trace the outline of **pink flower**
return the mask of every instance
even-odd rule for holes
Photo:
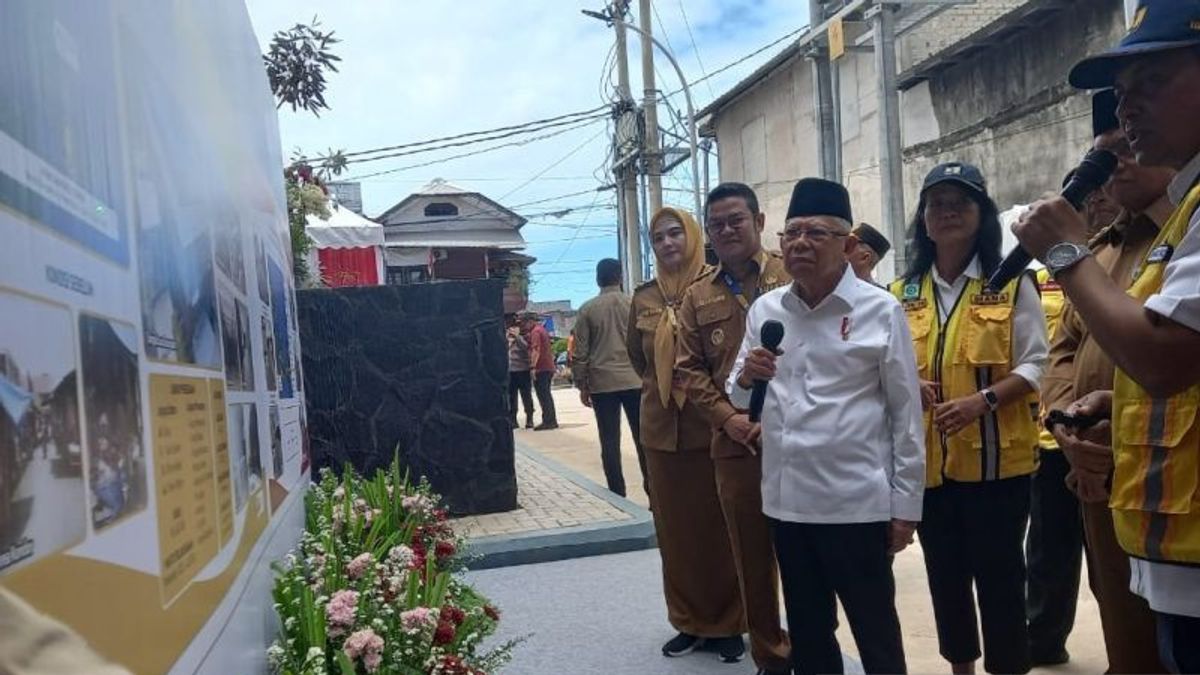
[[[415,556],[414,551],[406,545],[400,544],[392,548],[389,553],[389,560],[399,567],[404,568],[408,567],[412,562]]]
[[[371,564],[372,558],[370,552],[364,552],[352,560],[347,566],[347,575],[352,579],[359,579]]]
[[[439,617],[435,611],[429,608],[423,607],[418,607],[410,610],[402,612],[400,616],[401,623],[407,631],[419,631],[436,625]]]
[[[328,632],[331,637],[337,637],[345,634],[354,622],[358,597],[358,593],[351,590],[342,590],[335,593],[327,605],[326,610]]]
[[[344,653],[352,660],[361,659],[368,673],[376,672],[381,662],[384,645],[384,640],[371,629],[365,629],[356,632],[348,637],[343,647]]]

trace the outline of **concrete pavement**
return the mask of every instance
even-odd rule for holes
[[[545,657],[557,653],[567,659],[562,663],[573,667],[579,663],[567,656],[578,649],[576,640],[600,644],[619,637],[617,644],[646,655],[640,663],[643,670],[577,670],[573,672],[654,673],[703,673],[709,670],[678,670],[666,659],[653,660],[658,654],[657,645],[670,636],[662,604],[660,571],[657,556],[648,552],[557,563],[568,577],[573,577],[579,585],[565,585],[553,594],[540,590],[542,577],[557,569],[544,565],[509,569],[507,573],[518,574],[527,569],[540,583],[532,591],[528,583],[513,608],[520,612],[527,610],[538,616],[576,610],[592,618],[579,617],[580,631],[573,639],[563,636],[557,652],[551,646],[533,642],[535,652]],[[916,544],[895,559],[898,606],[910,672],[947,672],[949,666],[938,654],[935,627],[921,548]],[[554,392],[560,429],[551,431],[518,431],[517,440],[603,486],[605,482],[599,454],[598,437],[592,412],[582,405],[575,390],[561,389]],[[1073,659],[1066,665],[1033,672],[1063,674],[1104,672],[1107,664],[1097,605],[1088,588],[1084,569],[1075,628],[1066,646]],[[623,465],[630,500],[646,506],[646,499],[631,438],[623,421]],[[612,609],[618,616],[592,611],[593,603],[629,597],[624,588],[639,588],[641,593],[653,595],[655,606],[643,604],[623,612],[618,602]],[[858,655],[844,617],[838,638],[850,656]],[[588,580],[593,570],[603,570],[613,566],[612,587]],[[487,583],[495,582],[503,595],[504,576],[482,576]],[[509,673],[534,673],[551,671],[510,668]],[[507,572],[498,570],[479,573],[501,575]],[[719,669],[713,672],[737,673],[741,671]]]

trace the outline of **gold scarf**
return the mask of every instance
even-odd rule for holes
[[[656,282],[665,300],[665,306],[655,331],[654,340],[655,369],[660,399],[663,406],[668,407],[672,399],[681,410],[686,399],[686,393],[680,388],[674,387],[674,365],[676,360],[678,339],[678,323],[676,312],[686,290],[699,275],[704,266],[703,240],[700,226],[691,214],[683,210],[667,207],[662,209],[652,218],[649,230],[653,239],[654,227],[664,218],[673,217],[683,225],[686,235],[683,264],[677,271],[668,271],[656,255]]]

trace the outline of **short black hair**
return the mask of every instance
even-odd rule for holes
[[[736,182],[726,182],[720,184],[708,193],[705,204],[706,215],[711,204],[724,199],[736,197],[744,200],[752,215],[759,215],[759,203],[756,194],[752,188],[745,184]]]
[[[606,258],[599,261],[596,268],[596,277],[597,285],[601,287],[606,287],[618,285],[621,281],[622,275],[621,263],[617,259]]]

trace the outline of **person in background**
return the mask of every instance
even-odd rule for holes
[[[617,495],[626,496],[626,485],[622,469],[620,416],[624,409],[637,453],[644,489],[650,494],[645,478],[645,456],[640,440],[640,395],[642,381],[631,365],[627,347],[628,318],[632,299],[621,290],[622,275],[620,261],[611,258],[599,261],[596,270],[596,281],[601,294],[585,303],[579,310],[573,332],[575,336],[575,351],[572,375],[583,405],[593,409],[598,428],[602,462],[608,489]]]
[[[630,361],[642,379],[640,436],[645,451],[648,486],[654,500],[652,513],[662,563],[663,585],[669,622],[679,633],[661,648],[665,657],[680,657],[704,646],[719,649],[723,643],[741,643],[746,621],[727,529],[717,493],[713,462],[709,452],[713,434],[702,413],[689,398],[674,370],[678,349],[678,312],[685,290],[706,272],[701,229],[689,212],[664,207],[651,221],[649,230],[655,258],[655,278],[637,288],[633,296],[627,335]]]
[[[1094,340],[1116,365],[1112,392],[1095,391],[1070,405],[1066,413],[1106,416],[1112,423],[1090,429],[1068,428],[1060,443],[1094,443],[1099,454],[1111,443],[1115,461],[1109,500],[1117,541],[1130,557],[1130,589],[1147,600],[1155,615],[1157,640],[1162,664],[1174,672],[1200,672],[1200,417],[1200,225],[1200,32],[1200,0],[1143,0],[1135,12],[1132,27],[1114,50],[1078,62],[1068,76],[1072,85],[1082,89],[1115,88],[1118,116],[1138,165],[1167,167],[1180,171],[1166,190],[1175,209],[1134,269],[1132,285],[1115,281],[1087,246],[1087,221],[1062,198],[1040,201],[1013,228],[1024,248],[1050,268]]]
[[[891,245],[885,236],[868,224],[861,223],[851,231],[857,243],[854,249],[848,256],[850,265],[858,278],[871,284],[878,285],[874,278],[874,270],[882,259],[890,251]]]
[[[677,367],[689,400],[695,403],[714,432],[711,449],[718,494],[728,530],[751,640],[751,654],[761,673],[787,673],[790,669],[790,643],[780,624],[778,574],[769,525],[762,511],[761,484],[762,476],[761,459],[748,415],[730,402],[725,387],[742,340],[748,308],[761,294],[791,282],[780,255],[763,250],[761,240],[765,219],[753,190],[741,183],[722,183],[709,193],[706,203],[707,232],[720,264],[689,287],[679,311],[680,343]],[[719,646],[723,660],[740,661],[745,648],[740,637]]]
[[[1117,543],[1108,497],[1114,459],[1109,449],[1076,441],[1061,427],[1055,427],[1050,443],[1062,448],[1068,469],[1055,473],[1081,509],[1089,584],[1099,606],[1110,673],[1146,673],[1164,671],[1155,643],[1154,619],[1145,600],[1130,592],[1128,557]],[[1176,173],[1171,169],[1139,166],[1115,115],[1116,98],[1110,89],[1094,96],[1095,148],[1113,152],[1119,159],[1118,168],[1103,192],[1110,193],[1123,211],[1099,233],[1093,232],[1092,210],[1087,210],[1091,253],[1117,285],[1126,289],[1132,282],[1132,270],[1145,255],[1172,210],[1166,190]],[[1095,341],[1068,299],[1064,304],[1058,331],[1052,335],[1048,368],[1042,384],[1043,413],[1066,410],[1073,401],[1093,392],[1112,389],[1115,365]],[[1044,592],[1065,602],[1056,589],[1064,585],[1061,573],[1052,566],[1042,573]],[[1056,539],[1070,536],[1060,525],[1045,535],[1047,547],[1062,550]],[[1030,550],[1030,606],[1034,606],[1035,553]],[[1038,625],[1030,613],[1031,644],[1039,645]],[[1037,520],[1034,516],[1029,539],[1032,548]],[[1047,456],[1039,472],[1047,472]],[[1068,517],[1064,511],[1059,514],[1064,523]]]
[[[923,519],[919,529],[936,621],[940,652],[956,673],[973,673],[980,651],[980,623],[982,627],[984,668],[992,673],[1025,673],[1032,667],[1026,621],[1024,539],[1030,504],[1030,477],[1037,468],[1037,390],[1048,356],[1045,320],[1033,279],[1024,274],[996,293],[986,292],[985,283],[1001,262],[1001,224],[982,173],[972,165],[954,162],[936,166],[926,177],[911,230],[911,267],[891,288],[906,310],[920,374],[927,435],[927,472]]]
[[[783,586],[795,675],[843,672],[843,656],[835,634],[838,624],[837,600],[844,606],[865,673],[906,673],[906,663],[895,597],[892,557],[909,545],[921,516],[925,471],[924,435],[919,378],[903,308],[886,290],[858,278],[848,261],[859,245],[851,231],[852,217],[848,191],[840,184],[810,177],[796,184],[781,239],[785,263],[794,283],[767,293],[750,308],[741,349],[727,388],[734,405],[749,406],[755,382],[769,382],[760,425],[763,451],[762,508],[770,519]],[[776,320],[786,328],[778,354],[760,345],[763,323]]]
[[[509,359],[509,404],[511,424],[514,429],[519,427],[517,414],[518,394],[525,412],[525,428],[530,429],[534,427],[533,417],[534,413],[531,370],[532,365],[527,337],[522,334],[521,325],[513,315],[506,330]]]
[[[551,338],[537,314],[530,312],[525,315],[525,326],[529,341],[531,356],[531,366],[538,403],[542,411],[542,423],[534,428],[537,431],[558,429],[555,405],[552,394],[552,385],[556,367]]]

